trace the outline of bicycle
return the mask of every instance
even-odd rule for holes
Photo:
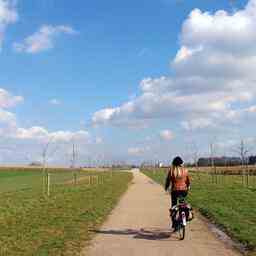
[[[180,240],[184,240],[186,232],[186,229],[187,221],[189,221],[193,219],[193,215],[192,208],[187,202],[186,204],[185,198],[181,197],[179,197],[178,200],[178,204],[174,206],[169,210],[171,210],[171,214],[172,220],[174,223],[174,230],[179,233],[179,238]]]

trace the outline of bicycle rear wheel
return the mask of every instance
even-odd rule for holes
[[[185,236],[185,226],[182,224],[180,224],[178,228],[179,235],[179,239],[182,240],[184,240]]]

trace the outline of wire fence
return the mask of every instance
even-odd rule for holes
[[[209,183],[222,185],[229,186],[233,186],[252,187],[256,187],[256,170],[254,166],[239,166],[235,167],[225,167],[203,168],[205,167],[195,168],[191,169],[190,172],[198,179]]]
[[[42,192],[44,195],[49,196],[54,192],[56,187],[61,185],[74,186],[80,185],[82,184],[87,186],[104,184],[107,180],[112,178],[113,174],[113,170],[101,171],[92,171],[77,169],[44,169],[9,168],[0,168],[0,193],[12,192],[16,191],[25,190],[30,190],[34,192]]]
[[[192,178],[192,180],[196,180],[202,184],[210,184],[222,186],[238,186],[248,188],[256,188],[256,170],[255,166],[237,166],[235,167],[214,167],[216,168],[208,167],[192,168],[188,168]],[[150,170],[154,176],[157,177],[159,176],[159,180],[163,178],[163,173],[165,173],[165,177],[167,175],[169,168],[162,168],[148,167],[144,170]]]

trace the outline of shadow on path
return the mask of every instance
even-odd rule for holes
[[[111,235],[129,235],[133,236],[134,239],[156,240],[164,240],[168,239],[169,242],[171,237],[172,238],[174,238],[170,240],[176,241],[179,240],[178,237],[175,237],[174,233],[169,230],[154,229],[147,229],[141,228],[143,229],[124,229],[118,230],[114,229],[106,230],[91,230],[92,232],[100,234]]]

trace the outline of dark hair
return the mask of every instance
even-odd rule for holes
[[[181,157],[178,156],[174,158],[172,164],[172,165],[176,167],[179,166],[180,166],[184,163]]]

